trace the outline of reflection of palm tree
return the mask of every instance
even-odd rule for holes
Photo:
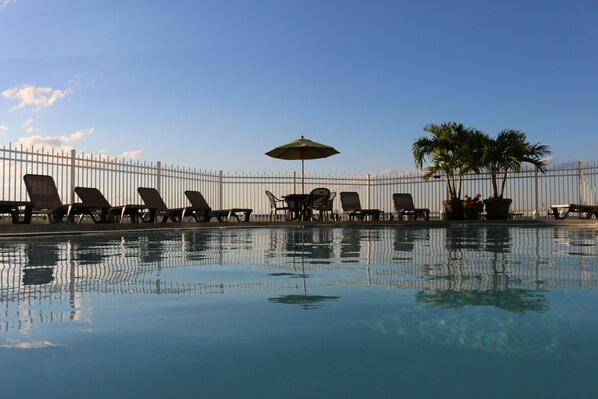
[[[467,229],[448,229],[446,238],[448,254],[448,259],[445,266],[446,273],[435,278],[446,280],[449,288],[445,290],[420,291],[415,295],[418,302],[428,303],[445,308],[459,308],[465,306],[493,306],[516,313],[525,313],[529,311],[535,311],[539,312],[548,310],[548,301],[538,290],[529,290],[521,288],[509,288],[510,280],[507,271],[508,259],[507,255],[510,251],[510,244],[511,238],[508,228],[487,229],[486,240],[481,240],[478,229],[474,229],[470,234],[470,239],[476,237],[480,241],[486,241],[486,250],[490,251],[493,255],[490,265],[492,272],[490,289],[467,289],[461,285],[457,288],[453,283],[458,281],[465,282],[474,276],[466,276],[463,267],[463,253],[468,247],[467,240],[462,240],[462,236],[466,235]]]
[[[419,291],[416,295],[416,302],[428,303],[445,308],[458,308],[466,306],[494,306],[501,309],[516,313],[524,314],[530,311],[541,312],[547,311],[549,308],[547,299],[541,294],[539,290],[528,290],[520,288],[508,288],[509,280],[507,275],[503,273],[495,272],[492,278],[492,287],[488,290],[457,290],[453,289],[428,291]]]
[[[494,226],[486,230],[485,245],[485,250],[489,252],[496,253],[509,253],[511,246],[511,237],[509,227],[503,226]]]
[[[546,298],[535,290],[515,289],[510,288],[503,290],[491,290],[487,291],[477,290],[471,290],[459,291],[455,290],[437,291],[421,291],[416,294],[416,302],[428,303],[445,308],[458,308],[466,306],[494,306],[510,312],[523,314],[530,311],[543,312],[549,309],[548,303]]]

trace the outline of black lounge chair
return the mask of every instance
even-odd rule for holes
[[[578,213],[581,218],[585,219],[589,219],[593,216],[598,220],[598,203],[595,205],[589,205],[567,204],[563,204],[551,205],[552,216],[556,219],[565,219],[570,212]]]
[[[285,220],[288,220],[289,218],[290,209],[285,200],[277,198],[272,192],[266,190],[265,193],[267,196],[270,203],[271,209],[270,218],[269,220],[271,221],[277,217],[279,211],[283,211],[283,213]]]
[[[360,203],[359,194],[356,192],[340,192],[341,205],[344,213],[348,214],[349,220],[353,220],[356,218],[363,221],[366,217],[370,217],[374,220],[379,220],[382,211],[378,209],[362,209]]]
[[[193,216],[198,221],[209,222],[213,216],[220,222],[224,221],[225,217],[228,221],[232,216],[238,221],[242,221],[238,214],[243,214],[243,222],[248,222],[253,209],[245,208],[235,208],[220,210],[213,210],[206,201],[201,192],[197,191],[187,190],[185,194],[192,206],[184,209],[183,218],[189,214],[189,216]]]
[[[154,222],[160,215],[162,218],[161,222],[166,223],[170,218],[172,222],[181,222],[183,213],[186,208],[168,208],[160,194],[155,188],[139,187],[137,190],[149,212],[149,218],[145,221],[150,222]]]
[[[105,223],[107,220],[103,211],[103,207],[94,205],[88,205],[81,203],[63,204],[60,198],[54,179],[50,176],[46,175],[26,174],[23,178],[28,194],[33,205],[33,214],[46,214],[50,223],[58,223],[62,222],[65,216],[68,223],[74,222],[75,216],[79,215],[78,223],[82,221],[83,216],[89,215],[95,223]]]
[[[97,188],[81,187],[76,187],[74,191],[82,201],[84,205],[91,207],[96,207],[101,210],[102,218],[109,222],[117,222],[124,223],[125,216],[129,216],[132,223],[143,221],[143,211],[149,208],[144,205],[130,204],[119,206],[112,206]]]
[[[397,213],[399,220],[403,220],[403,216],[412,217],[415,221],[419,215],[425,219],[423,220],[429,220],[429,215],[430,211],[426,208],[415,208],[411,194],[407,193],[393,193],[393,201],[395,213]]]

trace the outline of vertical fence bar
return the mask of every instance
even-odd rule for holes
[[[224,209],[223,203],[224,183],[224,178],[223,171],[221,170],[219,171],[218,190],[218,209]]]
[[[578,161],[578,174],[579,194],[579,204],[584,204],[584,187],[583,178],[582,165],[582,161]]]
[[[74,190],[76,182],[76,163],[75,159],[76,155],[76,151],[75,149],[71,149],[70,156],[70,186],[69,188],[70,194],[69,196],[71,204],[75,202],[75,195]]]
[[[162,161],[157,161],[156,166],[156,189],[159,191],[157,192],[161,192],[162,173],[161,162]]]

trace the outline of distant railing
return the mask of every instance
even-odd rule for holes
[[[183,193],[186,189],[201,191],[213,208],[246,207],[255,209],[253,217],[269,214],[269,203],[263,191],[269,190],[278,196],[301,191],[301,178],[295,173],[234,173],[168,165],[157,162],[143,162],[107,156],[78,153],[74,150],[66,151],[45,150],[41,148],[27,148],[8,145],[0,148],[0,171],[1,185],[0,200],[24,201],[28,199],[22,177],[26,173],[45,174],[53,176],[57,184],[61,197],[65,203],[78,201],[73,189],[77,186],[95,187],[99,189],[113,205],[141,203],[136,191],[137,187],[145,186],[157,188],[169,207],[180,207],[189,205]],[[551,204],[568,203],[595,204],[598,200],[598,167],[595,163],[579,162],[566,165],[549,165],[545,174],[540,173],[534,168],[525,168],[519,172],[510,172],[504,196],[514,199],[510,209],[531,217],[535,210],[538,216],[547,216],[546,210]],[[442,200],[446,199],[446,188],[444,180],[440,175],[425,182],[421,172],[392,175],[357,175],[351,176],[305,175],[306,193],[317,187],[326,187],[335,192],[358,191],[363,208],[377,208],[386,211],[392,211],[392,194],[405,192],[413,195],[416,207],[429,208],[436,217],[441,210]],[[491,191],[490,175],[486,173],[466,175],[463,184],[462,194],[475,195],[480,193],[484,199],[489,196]],[[338,195],[333,207],[340,213],[340,202]]]

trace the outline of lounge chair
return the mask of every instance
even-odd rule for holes
[[[310,220],[323,220],[327,211],[329,210],[328,201],[331,195],[330,189],[325,188],[316,188],[311,191],[308,198],[307,204],[309,215]],[[319,213],[318,218],[315,217],[315,213],[317,210]],[[332,211],[330,208],[330,212]]]
[[[33,205],[32,214],[46,214],[50,223],[57,223],[62,222],[65,216],[68,223],[74,222],[75,216],[79,215],[78,223],[82,221],[83,216],[89,215],[95,223],[103,223],[107,222],[103,207],[92,205],[88,205],[81,203],[63,204],[60,198],[54,179],[50,176],[46,175],[26,174],[23,178],[28,194]]]
[[[129,216],[132,223],[143,221],[142,215],[144,210],[149,209],[144,205],[129,204],[120,206],[112,206],[97,188],[81,187],[76,187],[74,191],[86,206],[99,208],[104,213],[103,218],[109,222],[113,222],[117,221],[123,224],[125,216]]]
[[[243,214],[243,221],[248,222],[253,209],[245,208],[235,208],[219,210],[212,210],[200,191],[187,190],[185,194],[192,206],[184,209],[183,218],[188,214],[191,216],[195,215],[195,219],[199,221],[209,222],[212,217],[214,217],[220,222],[224,221],[225,217],[228,221],[232,216],[238,221],[242,221],[238,214]]]
[[[360,203],[359,194],[356,192],[340,192],[341,205],[344,213],[348,214],[349,220],[353,220],[357,217],[359,220],[363,220],[367,217],[371,217],[373,221],[374,220],[379,220],[382,211],[378,209],[362,209]]]
[[[147,209],[149,209],[149,215],[148,222],[154,222],[160,215],[162,218],[161,222],[166,223],[170,219],[174,222],[181,222],[184,208],[168,208],[160,194],[155,188],[139,187],[137,190],[143,201]]]
[[[589,205],[567,204],[563,204],[551,205],[552,215],[555,219],[565,219],[570,212],[578,213],[581,218],[585,219],[589,219],[593,216],[598,220],[598,203],[595,205]]]
[[[403,216],[412,217],[416,220],[419,215],[425,219],[423,220],[429,220],[429,214],[430,212],[428,208],[415,208],[413,201],[412,195],[408,193],[394,193],[393,198],[394,210],[398,215],[399,220],[403,220]],[[391,215],[391,219],[395,215]]]
[[[271,209],[270,218],[269,220],[271,221],[277,217],[278,211],[282,211],[284,216],[285,220],[288,220],[290,209],[286,204],[286,200],[280,199],[273,195],[273,193],[267,190],[264,192],[267,196],[270,203]]]

